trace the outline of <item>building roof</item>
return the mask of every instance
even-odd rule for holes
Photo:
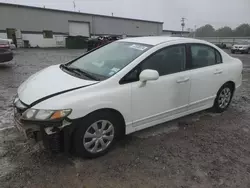
[[[200,40],[191,38],[177,37],[160,36],[152,36],[148,37],[143,37],[129,38],[123,39],[119,41],[128,42],[139,43],[151,45],[160,45],[158,44],[174,41],[185,42],[202,43],[207,43],[204,41]]]
[[[86,15],[99,16],[111,18],[127,20],[139,21],[155,23],[163,24],[164,22],[148,20],[137,19],[121,17],[110,16],[106,15],[96,14],[87,13],[79,12],[70,11],[66,10],[62,10],[49,8],[36,7],[32,6],[16,4],[4,3],[0,2],[0,6],[2,5],[6,6],[19,7],[33,9],[44,10],[58,12],[70,13]]]

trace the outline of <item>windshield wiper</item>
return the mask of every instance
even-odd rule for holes
[[[61,65],[63,68],[71,72],[73,72],[79,75],[84,75],[84,76],[89,78],[93,80],[100,81],[100,79],[93,75],[89,73],[78,68],[70,67],[65,65]]]

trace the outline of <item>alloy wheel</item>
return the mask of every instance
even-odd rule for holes
[[[111,143],[113,141],[114,137],[114,127],[112,123],[106,120],[99,120],[90,125],[90,126],[86,131],[83,138],[83,143],[84,147],[88,152],[93,153],[98,153],[105,150]]]
[[[227,107],[230,102],[232,93],[231,92],[230,88],[227,87],[223,89],[219,95],[218,100],[218,104],[221,109],[223,109]]]

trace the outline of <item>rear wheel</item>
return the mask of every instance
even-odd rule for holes
[[[121,129],[119,128],[122,126],[122,122],[120,122],[119,118],[116,118],[115,114],[109,113],[104,111],[100,111],[89,115],[83,119],[82,120],[79,124],[77,130],[75,131],[74,138],[74,145],[76,153],[83,157],[92,158],[98,157],[103,155],[114,145],[115,141],[118,137]]]
[[[220,113],[225,111],[228,107],[229,106],[232,99],[233,93],[233,85],[229,83],[224,85],[220,88],[220,89],[217,94],[217,96],[215,100],[213,108],[215,112]]]

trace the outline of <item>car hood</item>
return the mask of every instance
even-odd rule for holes
[[[44,69],[38,72],[31,76],[24,82],[21,85],[18,89],[18,96],[22,102],[28,105],[29,105],[45,97],[50,97],[50,95],[54,95],[59,94],[63,92],[67,92],[69,90],[78,89],[76,88],[88,86],[98,82],[99,81],[86,80],[75,77],[64,72],[59,66],[60,65],[55,65]]]

